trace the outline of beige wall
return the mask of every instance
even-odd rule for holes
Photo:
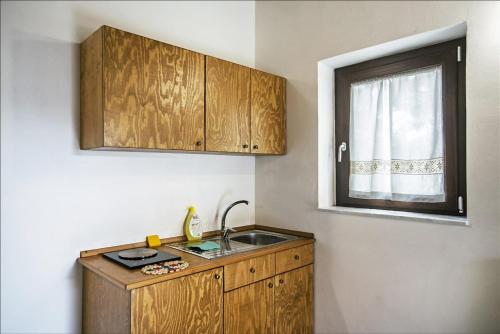
[[[315,275],[315,324],[317,333],[471,333],[500,331],[500,262],[499,253],[500,189],[499,134],[500,130],[499,81],[500,3],[401,2],[256,2],[256,67],[287,77],[288,131],[289,152],[284,158],[256,158],[256,221],[262,223],[314,232],[317,237]],[[453,226],[393,219],[352,216],[317,211],[317,61],[329,57],[406,36],[462,22],[468,23],[467,84],[467,152],[469,215],[473,227]]]
[[[53,1],[47,2],[1,1],[1,329],[1,333],[78,333],[81,329],[81,268],[76,262],[80,250],[139,241],[149,234],[158,234],[163,237],[183,234],[182,223],[188,205],[195,204],[207,230],[218,228],[221,211],[233,200],[248,199],[251,205],[236,207],[228,220],[229,227],[254,223],[254,157],[201,154],[79,151],[79,43],[100,26],[105,24],[250,66],[254,64],[254,2],[215,2]],[[19,274],[19,265],[26,263],[30,266],[23,274]]]

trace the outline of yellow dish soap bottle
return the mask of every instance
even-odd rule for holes
[[[193,206],[188,207],[188,213],[185,219],[184,224],[184,230],[188,240],[200,240],[202,237],[203,229],[201,220],[196,212],[196,208]]]

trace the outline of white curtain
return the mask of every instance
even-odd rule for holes
[[[351,84],[350,101],[350,167],[349,196],[355,198],[426,202],[445,202],[443,163],[442,79],[441,65]]]

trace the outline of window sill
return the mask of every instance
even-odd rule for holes
[[[335,212],[341,214],[355,215],[375,217],[383,217],[427,222],[444,224],[457,225],[470,226],[470,222],[467,217],[440,215],[420,213],[400,211],[395,211],[374,209],[334,206],[328,206],[326,207],[318,207],[318,210]]]

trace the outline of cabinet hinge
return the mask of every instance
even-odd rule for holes
[[[462,61],[461,52],[461,46],[457,46],[457,62],[461,62]]]
[[[463,213],[463,198],[462,196],[458,196],[458,202],[457,200],[458,207],[458,211],[459,213]]]

